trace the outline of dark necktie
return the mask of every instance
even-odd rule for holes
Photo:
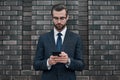
[[[56,46],[58,51],[61,51],[62,41],[62,37],[61,39],[62,34],[60,33],[56,34],[58,35],[57,42]]]

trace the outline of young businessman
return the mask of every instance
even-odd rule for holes
[[[54,25],[53,31],[52,29],[51,32],[46,33],[40,36],[39,40],[38,41],[36,53],[34,60],[34,62],[33,66],[35,70],[41,70],[43,71],[42,76],[40,80],[76,80],[75,70],[76,71],[82,71],[84,67],[83,58],[82,53],[83,55],[83,47],[82,42],[80,36],[74,33],[69,31],[67,28],[66,24],[69,18],[68,11],[65,6],[66,5],[61,4],[57,4],[53,6],[51,12],[52,18]]]

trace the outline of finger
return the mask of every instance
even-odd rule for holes
[[[67,53],[64,52],[60,53],[64,56],[67,56]]]

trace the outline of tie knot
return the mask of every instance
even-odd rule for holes
[[[63,35],[60,33],[56,34],[61,37]]]

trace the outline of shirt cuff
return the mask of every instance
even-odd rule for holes
[[[47,62],[47,66],[49,71],[51,69],[51,65],[49,65],[48,61],[49,59],[48,57]]]
[[[65,68],[68,68],[71,62],[70,58],[68,58],[68,61],[65,66],[67,67]]]

